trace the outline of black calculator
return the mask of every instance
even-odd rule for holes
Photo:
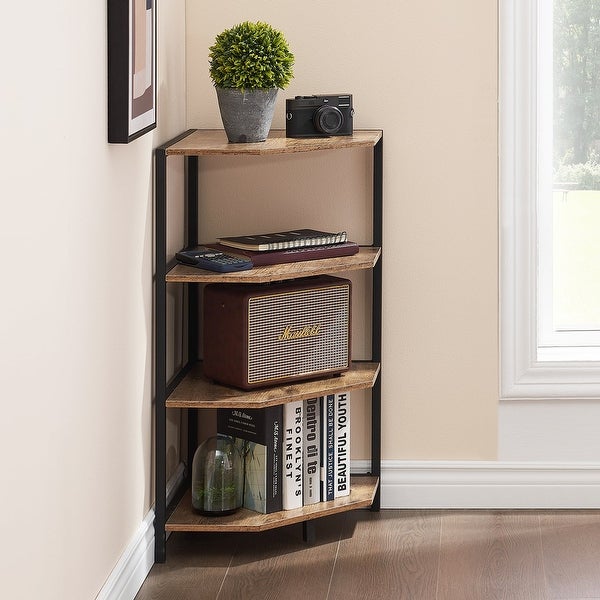
[[[248,258],[236,255],[224,253],[218,250],[205,247],[200,247],[192,250],[183,250],[176,253],[176,259],[182,263],[188,265],[207,270],[221,272],[236,272],[251,269],[253,265],[252,261]]]

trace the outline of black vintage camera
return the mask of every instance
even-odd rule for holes
[[[352,95],[347,93],[342,95],[324,95],[298,96],[286,100],[286,136],[294,138],[305,137],[325,137],[337,135],[353,135],[353,120]]]

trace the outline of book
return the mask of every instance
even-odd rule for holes
[[[334,497],[336,498],[346,496],[350,494],[350,394],[346,392],[335,394],[334,408],[335,420],[335,465],[334,478],[335,482]]]
[[[224,237],[217,240],[221,244],[235,248],[257,251],[268,251],[302,247],[309,246],[320,246],[345,242],[347,241],[347,236],[346,232],[333,233],[310,229],[298,229],[288,231],[263,234],[257,234],[233,237]]]
[[[282,510],[282,466],[283,412],[282,405],[256,409],[217,409],[217,432],[236,438],[236,445],[244,455],[244,507],[265,514]]]
[[[308,246],[281,250],[265,251],[256,251],[237,248],[233,249],[225,245],[218,243],[210,243],[202,245],[229,254],[236,254],[250,258],[255,266],[262,266],[276,264],[280,264],[353,255],[359,252],[359,246],[357,242],[347,241],[334,244],[330,244],[315,246]]]
[[[317,397],[304,400],[303,415],[304,419],[303,432],[303,505],[309,505],[319,502],[321,498],[320,479],[321,432],[321,398]]]
[[[335,394],[330,394],[321,398],[321,437],[322,441],[321,448],[321,501],[334,500],[335,448]]]
[[[289,510],[302,507],[303,501],[303,400],[297,400],[283,405],[284,443],[284,447],[283,510]]]

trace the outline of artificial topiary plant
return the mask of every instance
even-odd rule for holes
[[[209,49],[209,57],[210,77],[217,88],[230,88],[242,90],[253,89],[284,89],[292,79],[294,58],[282,33],[263,22],[254,23],[246,21],[222,32],[216,38],[214,43]]]

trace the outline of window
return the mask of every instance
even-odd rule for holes
[[[502,396],[512,398],[559,397],[599,397],[600,390],[600,2],[596,0],[500,0],[500,139]]]

